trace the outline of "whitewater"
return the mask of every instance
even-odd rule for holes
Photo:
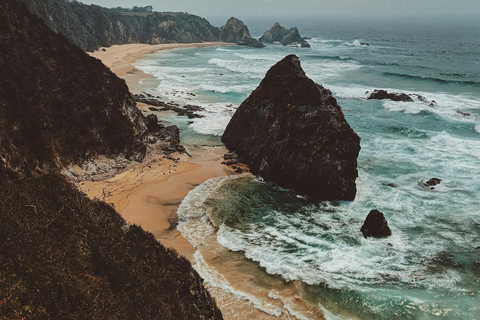
[[[152,54],[136,62],[136,67],[160,80],[155,87],[145,85],[142,90],[178,102],[204,106],[204,118],[192,120],[168,115],[165,120],[178,125],[182,131],[182,142],[190,149],[203,145],[221,145],[220,137],[237,107],[255,89],[270,67],[288,54],[297,54],[308,77],[331,90],[342,109],[348,122],[361,138],[361,151],[358,159],[357,198],[351,202],[312,202],[299,195],[247,174],[213,179],[195,188],[183,201],[178,211],[180,232],[197,248],[195,267],[206,280],[249,301],[265,312],[277,316],[279,311],[273,305],[266,305],[232,287],[222,276],[209,270],[204,248],[223,248],[242,255],[268,276],[279,276],[287,283],[297,283],[299,297],[318,307],[328,318],[391,319],[480,319],[480,26],[474,21],[370,21],[354,19],[340,22],[332,20],[293,21],[302,35],[310,37],[311,48],[292,48],[274,44],[262,49],[243,47],[214,47],[174,50]],[[392,230],[392,236],[384,239],[364,239],[359,230],[367,214],[373,208],[383,212]],[[421,95],[429,101],[400,102],[367,100],[367,95],[375,89]],[[270,26],[266,24],[250,24],[253,35],[258,37]],[[433,188],[424,184],[431,178],[441,178],[441,184]],[[293,318],[315,318],[290,309]],[[281,296],[271,291],[271,299]]]

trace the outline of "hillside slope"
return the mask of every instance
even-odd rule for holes
[[[222,315],[189,262],[175,252],[162,246],[154,237],[137,226],[129,225],[107,204],[89,199],[64,177],[57,175],[57,169],[67,161],[76,161],[90,154],[108,154],[114,152],[131,153],[145,129],[144,119],[138,112],[125,84],[98,61],[90,57],[61,36],[54,33],[17,0],[1,0],[0,5],[0,69],[5,72],[0,81],[0,319],[222,319]]]
[[[76,162],[97,154],[122,154],[128,157],[141,157],[142,147],[140,141],[147,131],[144,118],[138,110],[124,81],[115,75],[97,59],[92,58],[67,41],[64,36],[53,33],[42,20],[29,12],[16,1],[1,1],[0,6],[0,67],[4,76],[0,77],[0,160],[10,167],[24,171],[27,175],[42,172],[72,162]]]

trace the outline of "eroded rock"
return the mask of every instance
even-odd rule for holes
[[[387,237],[392,234],[387,222],[385,218],[383,213],[377,210],[371,210],[368,215],[365,221],[360,230],[365,238],[370,237],[374,237],[378,238]]]
[[[225,130],[222,140],[229,149],[237,153],[241,162],[248,164],[252,173],[259,175],[282,186],[313,197],[317,199],[330,200],[353,200],[356,194],[357,158],[360,148],[360,139],[345,120],[342,110],[329,90],[317,84],[307,77],[301,67],[299,59],[294,55],[289,55],[272,67],[258,87],[239,107]]]

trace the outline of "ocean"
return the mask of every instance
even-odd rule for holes
[[[258,85],[269,68],[288,54],[297,54],[308,77],[332,91],[351,126],[361,138],[361,151],[358,158],[357,196],[353,202],[312,202],[299,195],[247,174],[212,179],[197,187],[184,199],[178,211],[180,232],[197,247],[195,269],[210,283],[218,288],[235,293],[269,314],[279,316],[281,311],[237,289],[209,266],[206,252],[220,248],[243,258],[257,276],[280,278],[286,287],[294,282],[299,299],[322,311],[328,319],[480,319],[480,22],[467,19],[332,19],[279,20],[286,27],[297,26],[302,36],[310,37],[311,48],[294,48],[273,44],[261,49],[238,46],[183,49],[155,53],[136,62],[136,67],[156,77],[159,82],[141,84],[141,90],[177,102],[204,106],[204,118],[192,120],[168,115],[164,120],[178,125],[182,131],[182,141],[193,154],[199,146],[221,146],[220,137],[237,107]],[[364,220],[371,209],[383,211],[392,231],[392,236],[384,239],[365,239],[359,230]],[[403,102],[367,100],[367,94],[375,89],[420,94],[426,101]],[[259,36],[274,23],[246,20],[252,35]],[[286,307],[292,319],[317,319],[315,315]],[[282,295],[278,287],[267,294],[273,301]],[[424,185],[432,177],[443,181],[433,188]],[[287,305],[288,295],[283,295],[283,305]]]

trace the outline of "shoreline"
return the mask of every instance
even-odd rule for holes
[[[98,59],[120,78],[124,79],[131,93],[138,93],[138,86],[140,81],[146,79],[156,79],[151,75],[146,73],[134,67],[133,63],[146,55],[155,53],[164,50],[168,50],[184,48],[215,47],[213,46],[236,46],[238,44],[222,42],[204,42],[202,43],[173,43],[152,45],[148,44],[132,44],[116,45],[98,50],[93,52],[87,52],[90,56]]]
[[[178,220],[177,209],[187,194],[197,186],[210,179],[234,174],[233,169],[221,164],[224,154],[229,151],[223,146],[199,148],[194,157],[173,154],[181,159],[177,162],[164,158],[163,154],[150,150],[143,162],[125,171],[101,180],[79,182],[78,186],[91,198],[102,200],[113,205],[119,214],[129,223],[140,225],[145,230],[151,232],[160,243],[167,247],[172,248],[188,259],[205,280],[205,286],[216,300],[225,320],[246,319],[272,320],[274,319],[287,320],[299,319],[292,314],[308,315],[312,319],[324,319],[324,314],[301,299],[302,286],[297,283],[287,283],[279,277],[270,275],[259,268],[257,264],[245,258],[242,253],[231,252],[218,244],[215,237],[209,237],[206,245],[195,248],[177,229]],[[167,49],[188,48],[225,45],[225,43],[184,44],[138,45],[134,44],[115,46],[94,52],[90,55],[99,59],[116,74],[125,80],[131,92],[137,92],[140,81],[154,77],[135,68],[132,64],[146,55]],[[140,111],[148,111],[148,105],[136,104]]]

